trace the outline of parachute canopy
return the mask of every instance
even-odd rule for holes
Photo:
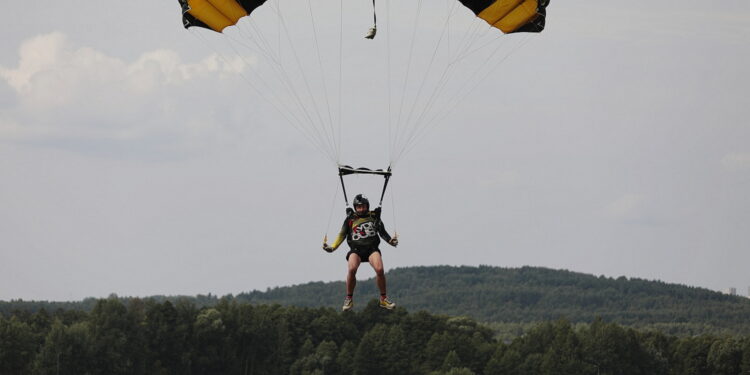
[[[185,28],[196,26],[211,29],[217,32],[222,32],[224,28],[234,25],[243,17],[249,15],[254,10],[265,2],[265,0],[178,0],[182,7],[183,17],[183,24]]]
[[[549,0],[460,0],[460,2],[489,24],[505,33],[524,32],[541,32],[545,25],[546,10]],[[217,32],[222,32],[224,28],[234,25],[243,17],[249,15],[255,9],[263,4],[266,0],[178,0],[182,7],[183,15],[183,25],[187,28],[195,26],[211,29]]]

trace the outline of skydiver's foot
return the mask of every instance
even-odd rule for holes
[[[346,297],[344,303],[342,307],[342,311],[347,311],[353,308],[354,305],[353,300],[351,297]]]
[[[394,309],[396,306],[396,304],[386,297],[381,297],[379,304],[380,307],[383,308],[390,310]]]

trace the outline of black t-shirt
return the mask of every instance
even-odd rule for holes
[[[377,248],[380,242],[380,236],[386,241],[390,241],[391,237],[386,231],[383,223],[380,219],[379,214],[373,211],[370,211],[363,215],[351,214],[345,219],[340,232],[334,245],[335,249],[345,237],[350,248]]]

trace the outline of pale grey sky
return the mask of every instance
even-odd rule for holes
[[[282,87],[271,71],[263,70],[263,55],[214,47],[215,36],[204,30],[184,31],[177,1],[97,2],[92,1],[9,3],[0,50],[0,298],[71,300],[89,296],[217,293],[224,294],[313,281],[343,280],[345,247],[330,256],[319,248],[324,233],[333,238],[344,216],[335,166],[254,91],[260,78],[248,75],[255,66],[276,89]],[[750,74],[750,4],[743,0],[655,2],[554,1],[548,9],[548,28],[540,35],[510,37],[503,51],[516,51],[477,83],[476,89],[397,163],[384,207],[386,227],[400,234],[401,246],[383,250],[386,268],[437,264],[553,267],[601,275],[656,279],[719,290],[733,286],[744,292],[750,283],[750,124]],[[338,106],[338,54],[338,2],[314,4],[317,30],[297,21],[309,15],[308,2],[283,0],[280,7],[292,36],[316,33],[323,47],[324,80],[310,82],[314,90],[327,89],[334,119],[341,107],[343,145],[339,161],[356,166],[386,167],[389,149],[386,81],[398,93],[411,40],[406,13],[393,11],[394,31],[389,39],[385,2],[379,2],[379,34],[373,42],[362,39],[371,22],[371,3],[347,2],[344,41],[342,104]],[[427,40],[441,36],[440,16],[452,9],[450,0],[427,5],[413,64],[424,71],[435,48]],[[437,61],[447,62],[474,18],[463,8],[452,15],[446,43],[436,50]],[[272,16],[276,2],[271,2],[257,12],[272,52],[284,42]],[[353,176],[349,196],[362,191],[376,201],[382,179]],[[293,41],[311,75],[319,67],[310,43]],[[390,81],[384,58],[390,49],[393,63]],[[419,78],[402,87],[406,92],[418,90]],[[291,48],[281,48],[281,60],[292,61]],[[490,36],[488,48],[507,42]],[[362,268],[360,278],[372,277],[372,270]],[[243,38],[229,29],[226,38]],[[475,53],[465,60],[483,62]],[[395,109],[401,96],[391,97]]]

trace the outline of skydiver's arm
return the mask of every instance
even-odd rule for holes
[[[347,236],[350,229],[348,223],[347,224],[348,218],[348,216],[346,220],[345,220],[339,233],[333,244],[331,246],[334,250],[338,248],[343,242]]]
[[[377,229],[378,233],[383,240],[390,243],[392,239],[391,235],[387,232],[383,223],[380,219],[377,222]]]
[[[386,230],[384,225],[382,221],[378,218],[377,225],[377,229],[378,233],[382,239],[383,239],[389,244],[394,247],[398,247],[398,234],[396,233],[394,237],[391,237],[389,233]]]

